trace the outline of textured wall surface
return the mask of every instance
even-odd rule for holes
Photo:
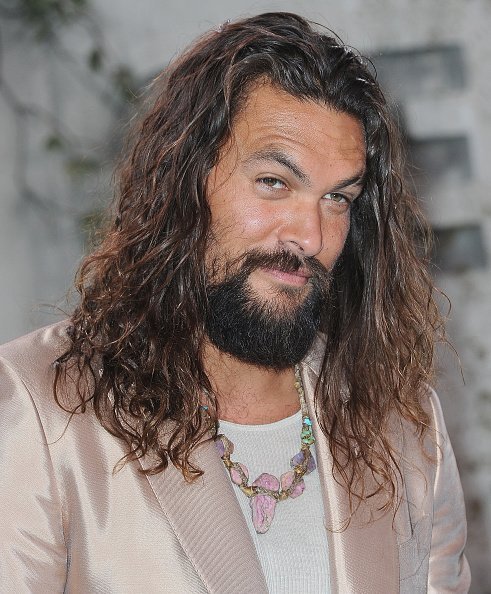
[[[491,578],[488,567],[491,556],[491,262],[491,166],[491,75],[490,0],[318,0],[282,2],[222,1],[94,0],[89,25],[65,27],[55,44],[41,44],[15,20],[1,20],[0,89],[0,279],[0,342],[55,319],[55,312],[44,304],[62,303],[85,243],[84,225],[108,199],[111,162],[120,139],[124,119],[131,109],[115,93],[114,81],[131,71],[136,80],[146,81],[198,34],[230,18],[270,10],[293,10],[333,29],[347,42],[371,56],[397,109],[408,138],[416,183],[438,239],[435,255],[437,283],[452,301],[448,335],[460,356],[460,361],[447,349],[441,349],[439,389],[464,482],[469,520],[469,556],[474,574],[473,593],[491,593]],[[94,55],[94,44],[104,51]],[[103,68],[95,62],[103,56]]]

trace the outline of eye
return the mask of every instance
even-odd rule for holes
[[[261,184],[267,186],[268,188],[275,189],[282,189],[286,188],[286,184],[284,182],[277,178],[273,177],[263,177],[256,180]]]
[[[324,198],[332,201],[333,202],[340,204],[349,204],[352,202],[351,201],[346,195],[338,193],[332,192],[334,193],[329,193],[324,195]]]

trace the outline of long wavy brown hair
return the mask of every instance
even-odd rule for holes
[[[394,501],[399,470],[387,431],[390,416],[395,412],[412,423],[421,436],[430,422],[423,404],[433,365],[433,348],[442,331],[441,321],[433,299],[433,286],[425,264],[427,230],[416,201],[405,182],[400,137],[369,61],[322,29],[291,13],[270,13],[228,24],[203,36],[155,79],[150,104],[135,130],[128,154],[118,171],[119,184],[109,225],[98,248],[82,262],[76,283],[81,299],[71,318],[69,350],[57,361],[55,394],[58,404],[80,413],[90,405],[104,427],[127,444],[127,460],[152,453],[155,463],[148,472],[159,472],[172,463],[190,480],[202,472],[192,462],[193,449],[209,436],[210,426],[199,409],[204,390],[208,394],[212,418],[219,410],[203,364],[204,326],[206,299],[204,262],[211,217],[206,196],[206,180],[233,128],[234,120],[257,81],[264,80],[298,98],[311,100],[357,117],[365,132],[367,179],[364,191],[351,208],[351,229],[343,252],[335,268],[329,300],[324,307],[323,324],[326,346],[316,393],[320,426],[329,440],[335,466],[350,495],[369,496],[359,485],[368,466],[379,487],[389,493],[389,503]],[[76,384],[76,402],[66,402],[62,386],[69,376]]]

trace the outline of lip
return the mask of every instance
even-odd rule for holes
[[[305,286],[308,282],[311,276],[310,272],[304,269],[300,269],[294,272],[286,272],[278,269],[268,268],[262,268],[261,270],[267,274],[273,277],[277,280],[285,284],[297,286]]]

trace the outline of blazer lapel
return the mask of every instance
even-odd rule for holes
[[[259,594],[267,594],[267,587],[257,554],[245,520],[215,447],[213,443],[204,443],[197,448],[195,462],[204,471],[204,475],[192,483],[187,483],[178,469],[171,465],[165,471],[152,475],[146,475],[164,513],[185,552],[200,576],[207,590],[212,593],[239,592],[247,590]],[[141,460],[142,468],[148,468],[150,464],[149,458]]]
[[[250,591],[259,594],[267,594],[266,582],[246,523],[229,480],[213,443],[204,443],[196,449],[195,461],[205,474],[193,483],[187,483],[179,470],[172,466],[160,473],[146,476],[169,523],[208,591],[214,593]],[[348,527],[343,530],[350,515],[346,490],[334,478],[332,458],[327,441],[316,420],[316,415],[312,414],[313,429],[315,434],[318,469],[322,486],[328,543],[332,594],[347,594],[381,592],[390,594],[399,592],[399,559],[391,512],[377,515],[377,502],[370,500],[370,505],[362,505],[352,514]],[[316,366],[306,362],[301,368],[307,402],[311,411],[314,411],[314,391],[317,380]],[[150,467],[151,459],[145,458],[139,461],[144,469]]]
[[[312,419],[315,438],[318,467],[323,491],[325,518],[327,528],[332,594],[370,593],[381,592],[390,594],[399,592],[399,564],[397,542],[392,528],[393,516],[391,511],[384,514],[378,513],[376,497],[369,500],[369,504],[362,505],[350,516],[347,492],[334,478],[333,463],[327,439],[321,431],[314,413]],[[318,374],[306,363],[301,367],[306,397],[310,410],[314,411],[314,392]],[[351,518],[348,527],[344,529],[348,518]]]

